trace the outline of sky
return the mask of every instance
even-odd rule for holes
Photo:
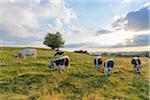
[[[55,33],[59,31],[62,35],[65,41],[65,48],[98,48],[119,47],[130,47],[145,46],[150,45],[149,41],[150,35],[150,13],[149,15],[150,9],[150,3],[146,0],[87,0],[0,0],[0,46],[25,46],[44,47],[43,42],[44,38],[48,32]]]

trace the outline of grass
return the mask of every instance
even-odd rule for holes
[[[33,58],[29,57],[26,59],[15,59],[14,56],[18,51],[19,53],[20,48],[1,47],[0,50],[0,100],[58,100],[87,100],[108,100],[112,99],[135,100],[149,100],[149,59],[144,57],[141,58],[142,62],[142,66],[141,75],[135,74],[133,71],[133,67],[130,62],[131,58],[118,57],[108,56],[103,56],[104,61],[109,58],[114,58],[115,62],[115,68],[114,73],[110,76],[103,76],[103,67],[97,72],[93,64],[93,60],[94,56],[78,54],[69,52],[65,52],[71,59],[71,69],[67,72],[59,73],[58,68],[50,69],[48,68],[48,64],[51,59],[53,59],[53,55],[56,51],[43,49],[38,49],[38,55],[37,60],[30,60]]]

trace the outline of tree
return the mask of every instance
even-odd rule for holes
[[[43,44],[47,46],[52,48],[53,49],[63,47],[65,42],[62,38],[62,36],[58,31],[56,34],[50,33],[48,33],[44,39],[44,40]]]

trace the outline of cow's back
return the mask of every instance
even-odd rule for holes
[[[54,55],[54,57],[59,55],[63,55],[65,53],[62,51],[57,51]]]
[[[23,49],[21,53],[23,53],[21,54],[25,56],[26,55],[35,55],[37,53],[36,49]]]
[[[108,61],[107,66],[109,67],[113,67],[114,65],[114,61]]]
[[[59,59],[55,61],[55,63],[57,66],[65,64],[64,63],[64,59]]]
[[[104,66],[107,66],[109,69],[109,67],[113,68],[114,66],[114,61],[112,59],[108,59],[107,61],[106,59],[106,63],[105,61]]]

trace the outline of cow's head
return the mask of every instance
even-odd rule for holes
[[[15,58],[21,58],[21,56],[22,58],[21,53],[19,53],[15,55]]]
[[[139,65],[135,65],[135,68],[136,72],[140,72],[140,70],[141,66]]]
[[[49,64],[49,68],[53,68],[54,66],[54,61],[52,59],[51,62]]]
[[[13,57],[18,58],[18,54],[17,54]]]
[[[109,73],[109,68],[104,68],[104,75],[108,75]]]

